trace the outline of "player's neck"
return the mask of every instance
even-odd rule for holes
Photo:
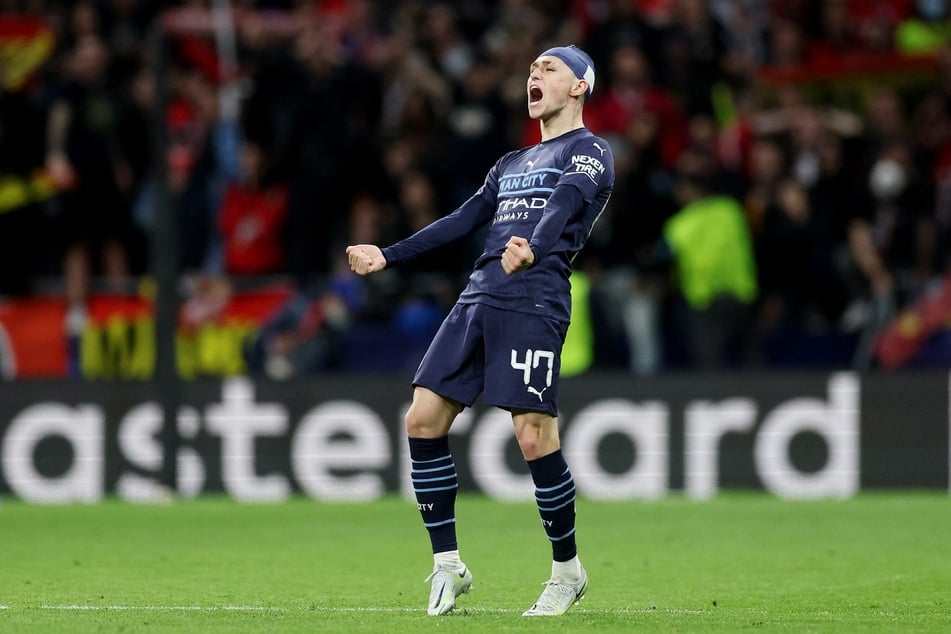
[[[565,108],[546,120],[540,120],[540,124],[541,138],[543,142],[556,138],[568,132],[584,127],[582,113],[580,109],[576,110]]]

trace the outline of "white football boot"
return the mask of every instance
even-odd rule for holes
[[[428,610],[430,616],[446,615],[455,607],[456,598],[461,594],[469,592],[472,585],[473,577],[468,567],[463,566],[462,570],[455,569],[451,570],[435,568],[425,581],[431,583],[431,589]]]
[[[563,614],[583,597],[586,591],[588,580],[586,572],[582,565],[580,578],[577,583],[571,583],[561,580],[551,579],[545,582],[545,589],[532,607],[523,613],[523,616],[559,616]]]

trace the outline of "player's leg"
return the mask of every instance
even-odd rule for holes
[[[438,395],[426,388],[415,387],[413,401],[405,417],[412,467],[411,476],[418,507],[430,536],[433,552],[437,557],[443,553],[455,553],[458,559],[458,548],[456,539],[454,506],[458,487],[458,480],[448,441],[448,432],[454,418],[462,410],[462,405]]]
[[[449,445],[448,432],[453,420],[464,407],[472,404],[482,390],[483,380],[483,354],[481,316],[476,306],[457,304],[444,321],[421,362],[413,381],[415,388],[413,402],[406,416],[406,426],[412,462],[412,479],[419,509],[431,539],[434,561],[429,609],[431,615],[445,614],[454,607],[456,597],[470,588],[473,577],[460,558],[456,539],[455,506],[458,480]]]
[[[575,484],[560,447],[557,418],[543,412],[513,410],[513,420],[517,440],[529,467],[535,486],[535,497],[542,523],[552,545],[553,560],[550,579],[538,601],[523,615],[528,616],[556,616],[562,614],[582,597],[587,587],[587,575],[578,557],[575,535]]]
[[[455,503],[458,486],[458,480],[448,441],[448,432],[454,418],[462,410],[462,405],[422,387],[415,387],[412,404],[405,417],[412,467],[411,476],[418,508],[430,537],[434,560],[433,572],[426,580],[432,584],[427,612],[433,616],[445,614],[454,608],[456,598],[471,588],[472,574],[460,559],[455,530]]]
[[[575,491],[574,482],[561,451],[557,417],[557,406],[561,352],[568,324],[542,317],[528,319],[518,313],[486,308],[492,318],[486,320],[486,362],[484,402],[511,411],[517,440],[531,472],[536,491],[536,499],[544,528],[552,544],[553,553],[552,576],[540,598],[525,615],[555,615],[564,613],[585,591],[587,579],[578,557],[575,539]]]

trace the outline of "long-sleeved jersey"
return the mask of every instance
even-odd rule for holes
[[[612,152],[606,141],[583,127],[530,147],[507,153],[491,168],[482,187],[455,211],[399,242],[382,250],[388,266],[394,266],[466,235],[491,222],[483,253],[476,261],[467,286],[459,297],[459,303],[481,303],[512,311],[542,315],[568,322],[570,317],[570,273],[573,259],[584,245],[611,195],[615,178]],[[513,235],[527,239],[535,257],[532,267],[507,276],[499,263],[507,242]]]

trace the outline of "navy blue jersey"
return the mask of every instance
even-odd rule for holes
[[[459,303],[481,303],[503,309],[546,316],[567,322],[570,316],[570,277],[572,260],[584,245],[611,195],[615,178],[612,152],[606,141],[582,127],[536,145],[505,154],[490,170],[482,187],[459,208],[408,238],[382,250],[388,266],[407,261],[432,249],[462,237],[483,226],[490,225],[483,253],[476,261],[467,286],[460,296]],[[507,276],[499,263],[506,244],[513,235],[528,239],[535,256],[533,266]]]

